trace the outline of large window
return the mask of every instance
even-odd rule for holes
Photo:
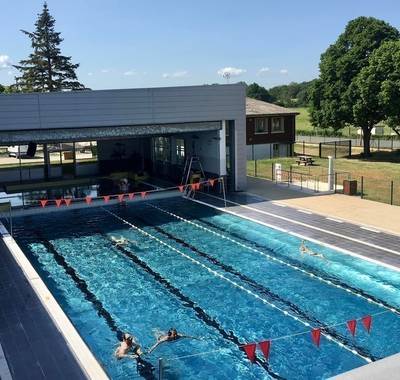
[[[257,134],[264,134],[268,133],[268,130],[267,119],[263,118],[256,118],[255,121],[255,129],[254,133]]]
[[[154,158],[157,162],[158,161],[170,162],[170,139],[167,137],[157,137],[153,139],[154,143]]]
[[[183,139],[176,139],[176,158],[177,164],[183,164],[185,160],[185,140]]]
[[[281,117],[273,117],[271,120],[271,133],[284,133],[284,119]]]

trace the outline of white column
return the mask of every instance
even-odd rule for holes
[[[224,177],[227,173],[226,172],[226,122],[224,119],[222,122],[222,128],[218,131],[219,133],[219,175]]]
[[[328,190],[330,191],[334,190],[334,160],[332,156],[328,156]]]

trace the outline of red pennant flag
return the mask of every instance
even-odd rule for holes
[[[372,322],[372,317],[369,315],[362,317],[362,322],[364,326],[368,333],[370,333],[371,326]]]
[[[92,202],[92,198],[90,196],[86,196],[85,199],[86,203],[89,204]]]
[[[44,208],[48,202],[48,200],[41,200],[39,201],[41,205],[41,207],[43,207]]]
[[[209,179],[208,181],[212,188],[214,186],[215,180],[216,179]]]
[[[108,195],[104,196],[103,195],[104,202],[107,203],[109,202],[110,198],[110,196]]]
[[[319,328],[314,328],[311,332],[312,339],[314,343],[318,348],[320,345],[321,329]]]
[[[200,190],[201,183],[200,185],[200,183],[196,183],[196,190]]]
[[[196,189],[196,184],[191,184],[191,188],[194,192]]]
[[[118,198],[119,202],[122,202],[124,198],[124,195],[126,194],[118,194]]]
[[[68,199],[64,199],[65,204],[68,206],[71,204],[72,200],[71,198],[66,198]]]
[[[128,196],[131,201],[134,197],[136,195],[133,193],[129,193]]]
[[[268,360],[270,352],[270,348],[271,342],[269,341],[263,341],[258,343],[259,347],[263,354],[266,360]]]
[[[251,362],[254,362],[256,357],[255,353],[256,349],[256,343],[253,343],[245,345],[244,344],[243,348],[248,358]]]
[[[57,207],[61,207],[59,206],[61,205],[63,200],[61,199],[56,199],[55,202]]]
[[[141,197],[144,198],[146,197],[147,193],[148,192],[141,192]]]
[[[351,321],[347,321],[347,326],[352,335],[355,336],[355,334],[357,322],[356,320],[349,320]]]
[[[180,192],[183,192],[184,188],[184,187],[185,186],[181,185],[179,186],[178,187]]]

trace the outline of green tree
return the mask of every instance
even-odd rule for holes
[[[60,37],[60,33],[54,30],[55,20],[50,14],[46,3],[44,3],[42,12],[38,16],[35,26],[35,32],[21,31],[30,38],[33,51],[26,60],[21,60],[19,64],[14,66],[23,74],[20,77],[16,78],[19,89],[23,91],[31,91],[40,92],[70,90],[78,90],[86,88],[78,80],[75,71],[80,64],[71,64],[71,57],[63,56],[58,45],[64,40]]]
[[[275,99],[275,103],[287,107],[303,107],[308,106],[309,102],[309,91],[314,81],[299,82],[301,83],[293,82],[287,85],[282,85],[273,87],[268,90],[271,96]]]
[[[356,82],[361,70],[369,65],[369,56],[386,41],[396,40],[400,39],[400,34],[398,30],[385,22],[371,17],[360,17],[349,22],[344,31],[335,42],[321,55],[320,68],[320,76],[313,86],[310,92],[311,107],[310,109],[312,125],[322,128],[332,127],[336,131],[350,124],[363,130],[364,155],[370,156],[370,144],[371,130],[383,116],[377,108],[369,109],[362,107],[360,96]]]
[[[272,102],[275,100],[274,99],[270,94],[267,89],[261,86],[256,83],[251,83],[253,84],[248,85],[246,89],[246,94],[248,97],[260,100],[267,102]]]
[[[2,85],[0,83],[0,93],[1,93],[5,92],[6,88]]]
[[[364,115],[372,114],[378,121],[386,121],[389,126],[400,136],[400,131],[399,127],[400,123],[400,40],[386,42],[373,52],[369,59],[369,65],[361,70],[355,81],[352,89],[356,96],[356,102],[354,108],[353,107],[355,120],[363,121]]]

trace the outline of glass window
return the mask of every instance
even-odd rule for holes
[[[185,140],[183,139],[176,139],[176,159],[178,164],[183,164],[185,159]]]
[[[256,118],[255,121],[255,134],[259,134],[268,133],[268,130],[267,119],[263,118]]]
[[[168,137],[157,137],[155,138],[154,139],[154,158],[157,162],[158,161],[170,162],[170,141]]]
[[[279,117],[275,117],[271,119],[271,133],[283,133],[284,131],[284,125],[283,118]]]

